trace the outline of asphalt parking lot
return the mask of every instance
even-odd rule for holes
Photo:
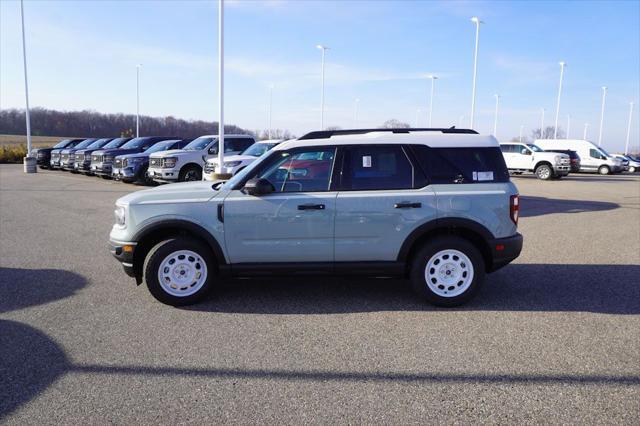
[[[458,309],[438,309],[418,301],[404,282],[393,280],[245,280],[228,283],[202,305],[179,309],[161,305],[127,276],[106,249],[115,199],[139,187],[60,172],[23,175],[21,166],[0,164],[0,423],[16,424],[191,423],[383,423],[387,424],[500,422],[563,423],[637,423],[640,413],[640,176],[571,176],[560,181],[542,182],[530,176],[513,178],[522,196],[520,231],[526,239],[523,253],[515,263],[489,276],[487,284],[470,304]]]

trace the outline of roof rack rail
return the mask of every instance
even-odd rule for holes
[[[447,134],[479,134],[475,130],[469,129],[458,129],[454,126],[450,128],[384,128],[362,129],[327,130],[317,131],[312,131],[302,136],[297,140],[320,139],[329,138],[333,136],[344,135],[352,135],[365,134],[375,132],[406,133],[415,132],[439,132]]]

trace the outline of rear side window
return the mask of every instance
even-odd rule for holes
[[[356,145],[347,149],[345,153],[345,169],[343,174],[341,187],[345,190],[380,190],[403,189],[414,189],[417,172],[421,176],[420,171],[416,171],[403,147],[399,145]]]
[[[422,145],[416,145],[412,148],[421,166],[433,184],[468,183],[509,182],[509,174],[501,152],[501,148],[496,147],[476,148],[432,148]]]

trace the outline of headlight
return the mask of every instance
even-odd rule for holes
[[[117,225],[121,226],[125,226],[126,216],[126,208],[123,206],[116,206],[116,208],[114,211],[115,220]]]
[[[561,162],[562,157],[560,156],[555,156],[554,158],[556,166],[557,164],[558,166]]]
[[[177,158],[175,157],[170,157],[164,159],[163,167],[170,168],[171,168],[175,167],[177,160]]]
[[[230,162],[226,162],[224,163],[224,167],[235,167],[241,164],[241,161],[232,161]]]

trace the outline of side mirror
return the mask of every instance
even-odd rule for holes
[[[530,151],[526,149],[522,149],[521,152],[522,155],[530,155]]]
[[[253,178],[248,180],[243,188],[243,192],[249,195],[256,196],[264,195],[269,194],[275,191],[275,187],[265,178]]]

